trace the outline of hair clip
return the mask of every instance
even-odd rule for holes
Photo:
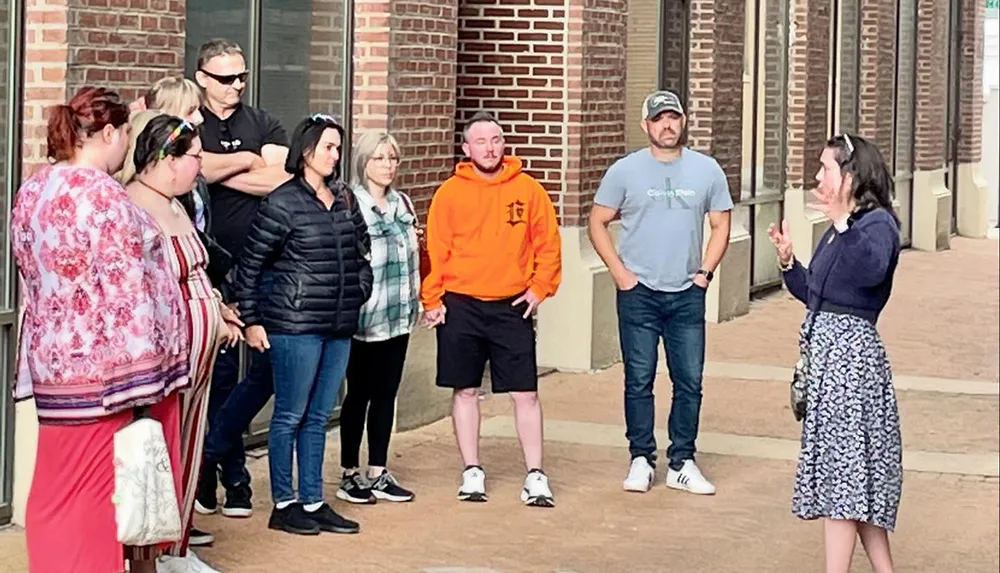
[[[850,155],[853,155],[855,148],[853,143],[848,135],[845,133],[841,135],[844,138],[845,144],[847,148]]]

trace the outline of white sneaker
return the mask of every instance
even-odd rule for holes
[[[488,500],[485,487],[485,472],[480,466],[469,466],[462,474],[463,483],[457,495],[458,499],[462,501],[483,502]]]
[[[673,470],[668,467],[668,471],[666,481],[666,485],[671,488],[681,490],[700,495],[712,495],[716,493],[716,487],[705,478],[693,460],[686,460],[680,470]]]
[[[540,470],[533,470],[527,474],[522,491],[520,496],[522,501],[525,505],[540,507],[555,507],[553,495],[549,486],[548,477]]]
[[[157,573],[222,573],[200,560],[194,552],[190,551],[185,557],[181,557],[166,555],[162,556],[157,560],[156,567]]]
[[[644,493],[650,490],[655,478],[655,470],[649,463],[648,459],[643,456],[639,456],[633,459],[627,476],[623,482],[623,490],[631,492],[637,492]]]
[[[188,564],[188,573],[221,573],[220,571],[210,566],[201,560],[194,552],[189,550],[186,557],[186,560]]]

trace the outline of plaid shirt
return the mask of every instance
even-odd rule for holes
[[[353,338],[364,341],[381,341],[410,333],[417,323],[420,309],[419,297],[420,285],[419,252],[413,217],[402,202],[410,199],[395,190],[390,189],[386,196],[389,209],[384,213],[364,187],[358,186],[353,189],[366,223],[371,240],[371,265],[374,278],[372,295],[360,311],[358,331]]]

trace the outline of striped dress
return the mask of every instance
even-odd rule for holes
[[[167,260],[180,282],[181,292],[188,309],[188,331],[190,342],[190,387],[181,393],[181,483],[180,508],[184,538],[166,551],[170,554],[180,556],[186,555],[207,425],[208,396],[213,367],[219,344],[217,333],[222,319],[218,300],[214,295],[211,283],[206,273],[208,258],[207,251],[195,233],[182,236],[170,236],[171,248]],[[146,554],[150,558],[156,554]]]

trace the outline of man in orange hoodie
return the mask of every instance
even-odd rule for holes
[[[432,200],[428,217],[427,238],[431,268],[422,285],[421,297],[425,312],[425,325],[437,328],[437,386],[453,389],[453,421],[459,449],[465,464],[458,500],[486,502],[485,473],[479,461],[480,415],[478,393],[489,360],[493,393],[510,393],[514,406],[517,431],[528,471],[520,497],[526,505],[552,507],[555,502],[542,466],[542,414],[537,391],[538,383],[533,313],[543,300],[555,294],[561,279],[561,246],[555,210],[545,189],[523,170],[520,158],[505,155],[504,133],[494,117],[480,112],[469,121],[463,132],[463,150],[470,160],[458,163],[454,175],[441,185]]]

